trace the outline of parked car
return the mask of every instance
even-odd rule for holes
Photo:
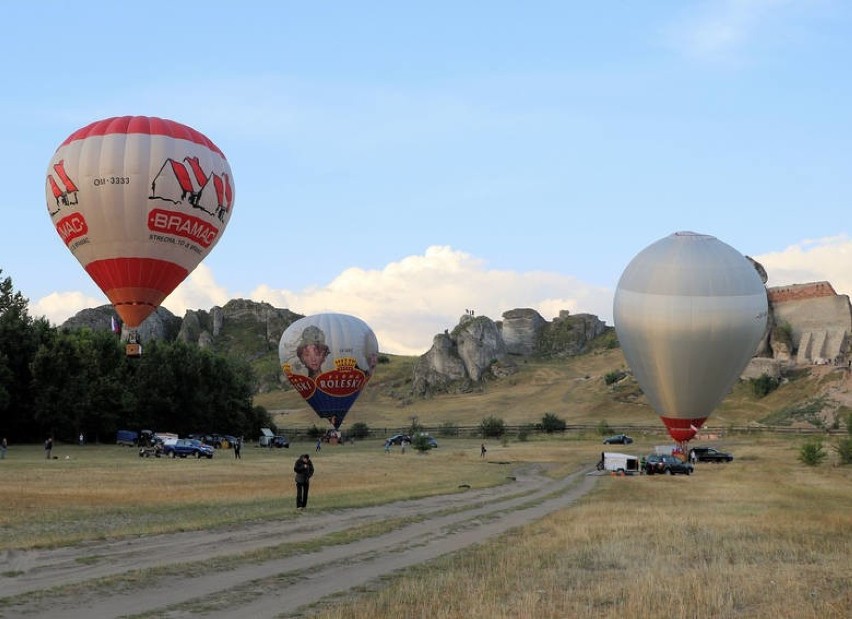
[[[620,434],[608,437],[603,440],[603,444],[621,444],[623,445],[630,444],[634,441],[631,437],[625,434]]]
[[[163,454],[167,456],[184,458],[191,456],[198,458],[205,457],[209,459],[213,458],[215,452],[214,448],[201,442],[199,439],[177,439],[173,441],[166,441],[163,445]]]
[[[404,441],[410,444],[411,442],[411,437],[406,434],[397,434],[386,439],[385,443],[389,443],[393,445],[401,445],[403,441]]]
[[[270,446],[278,448],[290,448],[290,443],[287,437],[283,435],[276,435],[272,438]]]
[[[690,462],[685,462],[674,456],[670,455],[660,455],[654,454],[649,456],[645,459],[644,470],[645,474],[649,475],[658,474],[670,474],[668,475],[681,474],[690,475],[693,471],[693,466]]]
[[[716,463],[723,462],[730,462],[733,460],[733,456],[728,453],[720,451],[712,447],[695,447],[690,450],[690,460],[694,462],[712,462]]]

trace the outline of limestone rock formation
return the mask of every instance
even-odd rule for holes
[[[536,350],[536,345],[540,331],[547,325],[547,321],[535,310],[528,308],[515,309],[504,312],[502,316],[503,320],[499,324],[504,341],[507,354],[528,356],[533,354]]]
[[[591,340],[603,334],[607,328],[604,322],[589,314],[570,315],[566,310],[551,322],[546,321],[537,311],[527,308],[505,311],[502,322],[496,323],[486,316],[463,315],[458,325],[450,332],[435,336],[432,348],[418,360],[414,371],[413,390],[416,396],[440,392],[455,392],[467,390],[489,378],[508,376],[517,371],[516,358],[536,355],[552,357],[576,355],[586,351]]]
[[[159,306],[140,326],[137,331],[140,341],[144,342],[154,340],[169,340],[174,338],[180,328],[181,320],[165,308]],[[64,322],[61,328],[74,329],[88,328],[94,331],[110,331],[112,327],[112,318],[118,320],[118,316],[112,305],[107,304],[93,308],[89,308],[82,310]],[[127,338],[127,329],[122,327],[122,340]]]
[[[169,310],[159,307],[137,330],[142,343],[153,340],[178,340],[205,348],[220,348],[248,359],[276,350],[282,333],[293,322],[302,316],[286,309],[275,308],[268,303],[238,299],[227,302],[223,307],[215,306],[209,310],[187,310],[183,319],[175,317]],[[109,330],[115,311],[110,304],[96,308],[83,310],[65,322],[63,328],[76,328],[87,327],[96,330]]]

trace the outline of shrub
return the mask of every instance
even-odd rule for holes
[[[805,464],[811,466],[815,466],[821,463],[827,455],[823,447],[822,439],[814,439],[805,443],[800,447],[799,454],[799,460]]]
[[[432,447],[430,442],[429,437],[424,434],[417,434],[412,439],[412,447],[418,451],[423,452],[429,451]]]
[[[327,431],[314,425],[307,430],[307,435],[312,439],[316,439],[324,436]]]
[[[505,424],[503,419],[492,416],[490,416],[483,419],[480,424],[480,431],[483,437],[502,437],[505,433]]]
[[[750,383],[753,394],[758,398],[763,398],[779,387],[779,380],[764,373],[758,378],[754,379],[750,379]]]
[[[542,419],[541,426],[543,431],[548,434],[551,434],[555,432],[564,432],[566,427],[566,422],[562,419],[551,413],[546,413]]]
[[[369,426],[364,422],[356,422],[350,429],[350,433],[353,438],[362,439],[368,437],[371,433]]]
[[[528,440],[530,434],[535,430],[535,426],[532,424],[526,424],[520,428],[518,434],[518,440],[524,442]]]
[[[624,371],[616,370],[607,373],[604,377],[605,384],[608,386],[620,380],[626,376],[626,374]]]
[[[837,445],[834,447],[839,457],[840,463],[844,465],[852,464],[852,437],[848,437],[844,438],[841,438]]]
[[[597,425],[597,433],[603,436],[608,435],[613,433],[612,429],[605,420],[601,420]]]

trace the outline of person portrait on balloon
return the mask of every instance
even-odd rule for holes
[[[325,336],[322,330],[312,325],[305,328],[301,336],[300,342],[297,348],[296,354],[298,358],[308,370],[308,377],[314,378],[322,372],[322,365],[325,361],[330,351],[329,347],[326,345]]]

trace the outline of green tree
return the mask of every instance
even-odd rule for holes
[[[369,437],[370,433],[370,429],[368,425],[364,422],[357,422],[350,427],[350,433],[352,437],[357,439],[361,439]]]
[[[840,439],[835,447],[835,450],[838,455],[840,463],[844,465],[852,464],[852,437],[845,437]]]
[[[550,434],[558,432],[564,432],[566,428],[566,422],[554,414],[548,413],[543,416],[541,424],[542,429],[545,433]]]
[[[760,377],[756,378],[750,379],[751,388],[754,395],[758,398],[762,398],[778,388],[780,384],[779,380],[764,373]]]
[[[99,440],[114,435],[121,415],[123,366],[124,354],[114,334],[83,329],[78,331],[53,331],[36,353],[32,364],[33,382],[35,393],[35,418],[48,433],[65,440],[74,440],[81,431],[92,440]]]
[[[43,432],[34,417],[35,407],[31,368],[32,361],[41,343],[53,329],[45,318],[33,319],[28,314],[28,301],[19,291],[15,291],[11,277],[0,278],[0,422],[4,427],[4,432],[10,440],[24,441],[38,439]]]
[[[432,447],[431,441],[427,435],[421,433],[413,436],[412,441],[412,447],[418,451],[423,452],[428,452]]]
[[[496,438],[503,436],[505,432],[505,424],[503,420],[494,416],[490,416],[483,419],[480,423],[480,431],[483,437]]]

